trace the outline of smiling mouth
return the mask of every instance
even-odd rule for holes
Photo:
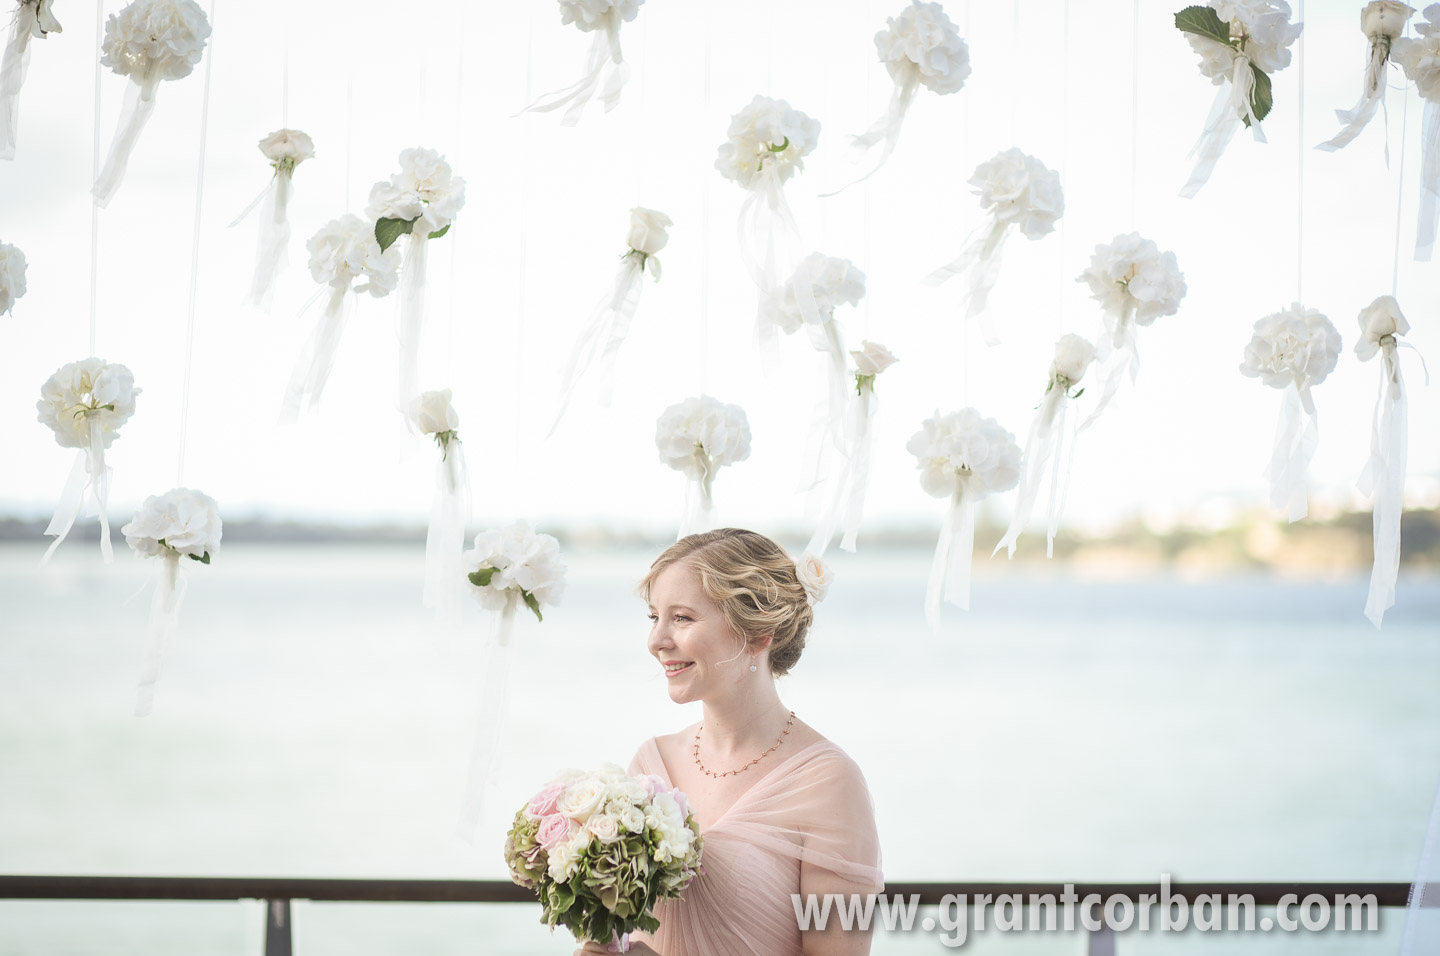
[[[663,665],[666,676],[671,677],[684,672],[691,668],[695,662],[678,663],[667,663]]]

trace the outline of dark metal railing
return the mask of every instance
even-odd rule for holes
[[[0,875],[0,899],[136,900],[219,901],[254,899],[266,902],[265,956],[292,956],[291,900],[360,903],[413,902],[454,903],[535,903],[534,892],[507,881],[185,877],[66,876]],[[1169,884],[1169,894],[1183,896],[1192,903],[1202,895],[1218,895],[1222,901],[1248,895],[1256,907],[1278,906],[1287,895],[1302,900],[1316,893],[1331,900],[1342,896],[1373,897],[1379,907],[1407,907],[1412,884],[1397,882],[1177,882]],[[885,894],[905,897],[918,896],[920,905],[940,905],[949,896],[963,894],[970,900],[987,893],[992,899],[1013,894],[1026,901],[1033,894],[1061,899],[1067,884],[1022,882],[886,882]],[[1159,883],[1097,883],[1068,884],[1080,899],[1096,893],[1103,899],[1118,895],[1138,904],[1142,895],[1160,896]],[[1093,956],[1114,956],[1114,931],[1103,926],[1090,930],[1089,953]],[[1423,905],[1440,907],[1440,887],[1429,887]]]

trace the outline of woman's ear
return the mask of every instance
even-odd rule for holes
[[[750,645],[758,651],[766,651],[770,649],[774,638],[773,634],[768,635],[764,635],[754,639]]]

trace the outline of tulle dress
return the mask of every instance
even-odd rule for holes
[[[654,912],[662,926],[653,936],[634,933],[663,956],[802,956],[802,941],[791,896],[800,892],[801,861],[837,874],[844,882],[826,891],[865,894],[883,889],[879,843],[872,801],[858,765],[835,744],[823,739],[789,754],[738,798],[728,810],[703,830],[702,872],[685,891],[683,899],[659,901]],[[632,774],[655,774],[673,785],[653,737],[642,744],[628,770]]]

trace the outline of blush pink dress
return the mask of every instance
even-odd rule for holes
[[[802,941],[791,896],[800,892],[801,862],[833,872],[845,880],[844,892],[869,893],[883,889],[879,843],[871,797],[858,765],[836,745],[822,739],[783,758],[703,831],[702,873],[692,881],[681,900],[661,900],[654,911],[661,925],[655,935],[633,934],[664,956],[802,956]],[[629,767],[630,774],[653,774],[673,785],[653,737],[643,743]]]

